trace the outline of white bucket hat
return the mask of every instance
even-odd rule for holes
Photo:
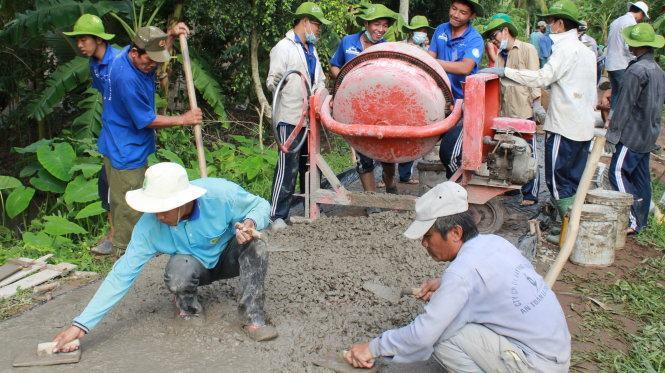
[[[174,209],[200,197],[206,193],[205,189],[190,183],[185,169],[177,163],[165,162],[150,166],[146,171],[142,189],[133,190],[126,193],[125,198],[128,205],[135,210],[147,213],[157,213],[167,211]]]
[[[641,1],[636,1],[638,2],[629,2],[627,8],[629,11],[631,6],[633,6],[641,10],[645,15],[646,20],[649,20],[650,18],[648,14],[649,7],[648,6],[645,2]]]
[[[447,181],[439,184],[417,199],[415,208],[416,212],[416,216],[415,220],[403,234],[410,239],[418,239],[424,236],[434,223],[437,218],[457,214],[468,210],[467,191],[460,185],[454,182]]]

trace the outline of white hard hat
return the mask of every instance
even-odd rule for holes
[[[438,217],[448,216],[460,213],[468,210],[467,191],[460,185],[454,182],[447,181],[439,184],[417,199],[415,208],[416,212],[416,217],[404,234],[408,239],[418,239],[424,236],[434,223]]]
[[[135,210],[148,213],[157,213],[172,210],[200,197],[206,193],[206,189],[192,184],[189,182],[186,170],[180,164],[169,162],[164,162],[150,166],[146,171],[142,189],[128,191],[125,196],[126,201],[129,206]]]

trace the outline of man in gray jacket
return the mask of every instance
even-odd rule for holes
[[[369,342],[353,345],[345,356],[347,362],[357,367],[371,368],[377,356],[392,356],[394,362],[426,361],[432,355],[447,371],[456,372],[506,371],[511,372],[567,372],[570,364],[571,342],[565,317],[557,298],[531,264],[511,243],[496,235],[480,235],[468,208],[467,193],[460,185],[452,182],[443,182],[416,200],[416,219],[403,235],[413,240],[423,237],[421,242],[434,261],[449,261],[449,265],[440,278],[428,280],[421,285],[418,297],[429,302],[424,308],[425,312],[408,325],[384,332]]]
[[[293,28],[287,32],[285,37],[274,46],[270,53],[270,65],[266,84],[268,89],[273,92],[285,74],[291,70],[298,70],[306,77],[308,85],[312,88],[312,92],[319,88],[325,87],[325,78],[315,46],[323,26],[332,23],[324,18],[321,8],[317,4],[310,2],[303,2],[294,13]],[[288,217],[290,205],[295,188],[296,177],[300,172],[300,188],[303,193],[307,158],[307,145],[297,152],[287,153],[280,152],[273,179],[270,219],[271,223],[271,229],[276,230],[286,228],[285,221]],[[272,121],[277,121],[280,142],[286,141],[300,119],[303,109],[303,91],[300,78],[291,75],[282,88],[280,105],[275,108],[276,114]],[[301,131],[293,143],[292,148],[299,144],[306,131]]]

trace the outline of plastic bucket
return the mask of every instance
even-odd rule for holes
[[[625,246],[626,240],[626,229],[629,225],[629,216],[631,207],[633,203],[633,198],[632,194],[615,191],[600,189],[596,189],[588,192],[586,199],[587,203],[611,207],[615,212],[617,216],[616,226],[616,236],[615,249],[621,249]]]
[[[611,265],[614,260],[616,238],[617,216],[613,208],[607,206],[591,204],[585,204],[582,208],[578,235],[570,259],[573,263],[584,266],[590,266],[603,267]]]

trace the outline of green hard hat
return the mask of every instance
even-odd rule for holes
[[[369,4],[363,7],[363,11],[356,17],[357,23],[362,26],[365,21],[372,21],[383,18],[390,19],[391,23],[397,20],[397,14],[385,6],[381,4]]]
[[[635,47],[643,47],[662,48],[665,44],[665,38],[661,35],[657,35],[651,24],[645,23],[641,23],[627,27],[622,30],[622,36],[628,46]]]
[[[560,18],[567,19],[576,23],[579,25],[579,11],[576,5],[570,0],[559,0],[550,6],[547,13],[544,14],[540,17],[555,17]]]
[[[73,31],[69,32],[64,32],[65,35],[70,36],[93,35],[105,40],[111,40],[115,35],[106,33],[102,20],[98,17],[94,15],[90,14],[84,14],[78,18],[74,25]]]
[[[513,22],[511,17],[507,14],[503,13],[498,13],[490,18],[489,23],[485,27],[482,33],[483,38],[489,38],[491,34],[494,30],[502,29],[504,27],[508,27],[512,34],[513,35],[517,36],[518,32],[516,27]]]
[[[304,16],[308,16],[313,18],[326,25],[333,23],[324,17],[322,10],[320,6],[312,2],[304,2],[299,5],[295,12],[293,14],[295,18],[300,18]]]
[[[412,32],[416,30],[424,28],[433,29],[429,24],[428,20],[425,16],[417,15],[413,17],[412,17],[410,25],[406,24],[403,26],[403,32],[407,33]]]

